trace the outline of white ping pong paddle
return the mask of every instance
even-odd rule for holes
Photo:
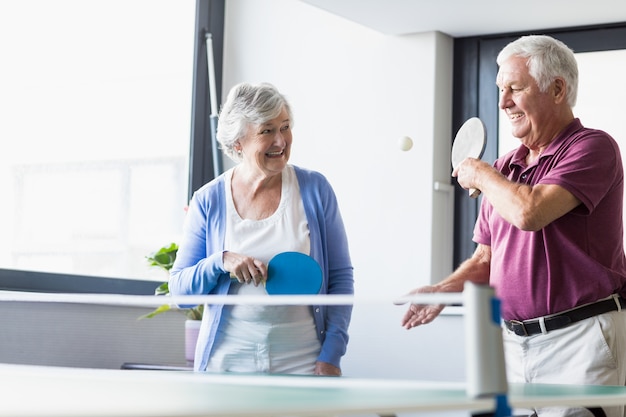
[[[487,138],[484,123],[477,117],[472,117],[465,121],[463,125],[459,129],[454,140],[451,152],[451,162],[454,170],[464,159],[470,157],[480,159],[484,152]],[[479,196],[482,191],[475,189],[469,189],[469,193],[470,197],[475,198]]]
[[[268,275],[267,279],[264,283],[267,293],[271,295],[313,295],[319,293],[322,283],[322,271],[320,265],[311,257],[305,254],[298,252],[283,252],[274,256],[268,264]],[[231,275],[231,279],[237,279]]]

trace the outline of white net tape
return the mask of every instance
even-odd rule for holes
[[[0,301],[27,302],[69,303],[156,307],[163,304],[178,305],[218,304],[235,305],[255,304],[260,305],[350,305],[358,303],[389,303],[402,304],[406,303],[427,304],[463,304],[463,293],[449,293],[423,294],[397,297],[393,298],[380,296],[322,295],[274,295],[270,296],[214,295],[166,296],[105,294],[47,293],[0,291]]]

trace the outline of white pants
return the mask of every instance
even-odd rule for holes
[[[565,328],[527,337],[517,335],[507,329],[503,331],[507,377],[510,382],[522,382],[570,384],[624,385],[626,381],[626,311],[602,314],[573,324]],[[591,413],[583,408],[557,408],[553,407],[534,410],[539,417],[592,417]],[[607,417],[624,417],[624,407],[603,407]]]
[[[214,348],[206,370],[210,372],[273,373],[284,374],[314,374],[316,361],[322,347],[317,336],[312,314],[309,306],[273,306],[238,305],[225,307],[222,316],[224,323],[218,331]]]

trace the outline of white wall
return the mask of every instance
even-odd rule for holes
[[[296,0],[226,0],[223,95],[236,83],[268,81],[276,85],[288,98],[293,106],[295,123],[291,163],[323,172],[334,186],[347,229],[355,272],[356,292],[361,295],[398,296],[415,287],[439,280],[450,272],[452,267],[452,196],[432,190],[435,182],[450,183],[449,153],[451,138],[452,39],[440,33],[429,33],[398,37],[385,35]],[[399,324],[406,307],[387,305],[355,305],[349,350],[343,364],[344,373],[353,375],[460,379],[463,374],[459,361],[449,357],[446,347],[452,345],[453,357],[462,357],[462,335],[458,330],[460,317],[446,317],[430,327],[406,332]],[[397,140],[405,134],[414,140],[414,148],[406,153],[399,150]],[[433,370],[433,364],[440,364],[444,369]],[[442,342],[434,340],[442,334]],[[455,331],[447,332],[448,324]]]

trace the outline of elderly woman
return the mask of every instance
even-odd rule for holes
[[[320,265],[324,274],[320,294],[353,294],[353,272],[345,230],[334,192],[325,177],[319,173],[288,164],[291,149],[293,116],[288,101],[270,84],[253,85],[242,83],[232,88],[219,116],[217,136],[223,151],[238,164],[196,191],[190,203],[176,261],[171,271],[169,286],[172,295],[208,294],[249,295],[267,295],[262,283],[267,277],[267,264],[274,255],[288,250],[311,255]],[[206,305],[196,351],[194,366],[196,371],[219,372],[250,372],[341,376],[340,361],[346,350],[352,306],[323,306]]]

